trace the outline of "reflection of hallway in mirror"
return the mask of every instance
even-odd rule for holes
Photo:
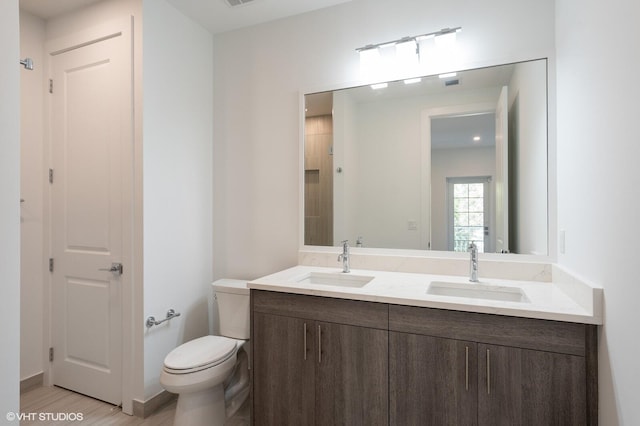
[[[304,241],[305,245],[332,245],[333,241],[333,159],[332,155],[333,145],[333,128],[331,115],[320,115],[322,116],[307,117],[305,121],[305,185],[304,190],[305,220]]]

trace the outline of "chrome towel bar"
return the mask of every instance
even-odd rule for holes
[[[166,314],[166,315],[165,319],[158,321],[156,320],[154,316],[149,316],[146,320],[146,327],[148,328],[159,325],[175,317],[177,317],[181,315],[181,313],[177,313],[174,309],[169,309]]]

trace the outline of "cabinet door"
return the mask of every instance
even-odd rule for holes
[[[584,357],[549,352],[481,344],[478,348],[478,362],[479,366],[478,383],[478,425],[484,425],[586,425],[586,374]]]
[[[253,417],[255,425],[272,425],[276,426],[293,425],[311,425],[314,421],[314,394],[315,388],[313,346],[311,335],[313,322],[295,318],[258,313],[254,313],[252,322],[253,330]]]
[[[477,420],[477,347],[476,343],[397,332],[390,332],[389,360],[390,366],[389,390],[390,394],[390,425],[475,425]]]
[[[316,340],[316,425],[344,425],[352,426],[388,425],[388,331],[354,326],[317,322],[314,330]]]

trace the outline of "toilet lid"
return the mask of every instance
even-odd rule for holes
[[[221,336],[205,336],[190,341],[183,344],[171,351],[166,357],[164,361],[165,367],[174,370],[188,370],[211,365],[224,361],[232,355],[236,349],[236,340]]]

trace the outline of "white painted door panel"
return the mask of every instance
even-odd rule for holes
[[[113,262],[123,263],[123,185],[129,184],[126,171],[122,170],[123,158],[131,141],[131,79],[130,46],[123,34],[116,34],[105,39],[84,45],[78,40],[78,47],[51,56],[53,91],[51,98],[51,143],[54,178],[51,188],[52,236],[52,252],[55,263],[52,281],[52,337],[55,354],[53,364],[53,382],[57,385],[115,404],[121,404],[122,372],[122,288],[124,276],[100,269],[109,269]]]

